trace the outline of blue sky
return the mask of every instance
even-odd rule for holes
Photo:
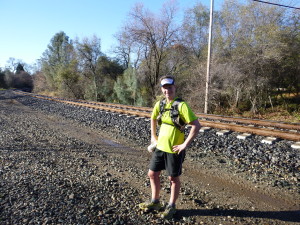
[[[94,34],[101,39],[102,51],[109,56],[109,51],[114,43],[114,39],[113,35],[117,33],[124,24],[131,9],[137,2],[142,2],[144,6],[154,13],[158,13],[165,1],[159,0],[0,0],[0,67],[5,67],[7,60],[11,57],[19,59],[28,64],[33,64],[40,58],[50,42],[51,38],[59,31],[64,31],[71,39],[87,37],[92,37]],[[181,15],[185,9],[193,6],[200,0],[177,0]],[[214,0],[215,7],[219,7],[224,0]],[[202,4],[210,6],[210,0],[201,0]]]
[[[117,33],[125,23],[129,12],[136,3],[143,3],[145,7],[155,14],[159,12],[166,0],[0,0],[0,67],[5,67],[7,60],[11,57],[29,64],[34,64],[42,55],[51,39],[57,32],[64,31],[71,39],[96,36],[101,39],[102,52],[110,56],[110,50],[115,40],[113,35]],[[210,8],[210,0],[177,0],[180,16],[187,8],[191,8],[200,2]],[[215,11],[219,9],[225,0],[214,0]],[[281,0],[280,3],[285,4],[300,1],[298,0]],[[278,0],[267,0],[270,2],[275,2]]]

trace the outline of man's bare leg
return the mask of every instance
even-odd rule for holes
[[[150,182],[152,194],[152,200],[159,200],[159,196],[161,187],[160,182],[160,173],[162,172],[158,171],[160,172],[155,172],[151,170],[149,170],[148,175],[150,179]]]

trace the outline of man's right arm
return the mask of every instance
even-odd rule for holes
[[[151,141],[152,143],[157,142],[158,138],[156,134],[157,122],[157,120],[152,118],[151,119]]]

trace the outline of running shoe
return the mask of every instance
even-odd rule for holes
[[[175,207],[167,206],[165,210],[165,211],[160,214],[161,218],[166,219],[171,219],[174,215],[176,212],[176,211]]]
[[[143,210],[144,212],[148,212],[153,210],[158,211],[162,208],[162,205],[159,203],[147,202],[143,202],[145,203],[140,203],[139,206],[139,208]]]

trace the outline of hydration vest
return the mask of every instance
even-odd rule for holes
[[[162,123],[162,114],[167,111],[170,110],[170,113],[171,119],[174,125],[168,123],[164,123],[168,125],[174,126],[183,133],[186,125],[186,123],[181,119],[180,114],[178,108],[179,104],[183,101],[181,98],[176,98],[172,104],[171,109],[165,109],[166,101],[166,99],[161,100],[160,103],[160,110],[157,120],[159,127]]]

